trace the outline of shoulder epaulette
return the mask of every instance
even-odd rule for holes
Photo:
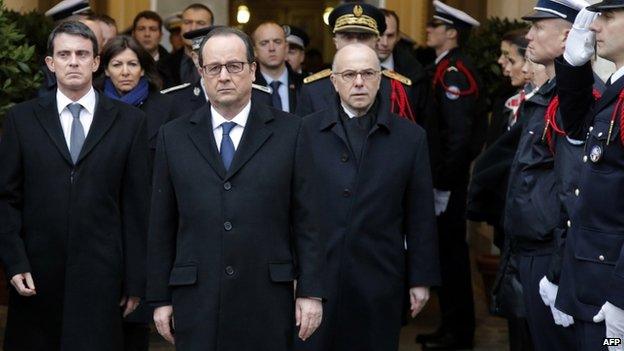
[[[191,83],[186,83],[182,84],[165,89],[160,91],[161,94],[167,94],[167,93],[175,91],[180,90],[187,87],[191,85]]]
[[[272,88],[265,86],[253,83],[252,84],[252,88],[262,91],[269,94],[272,94]]]
[[[404,84],[408,86],[412,86],[412,80],[394,71],[385,69],[387,70],[382,70],[382,74],[387,77],[391,79],[397,80]]]
[[[303,82],[305,84],[313,82],[323,78],[325,78],[331,75],[331,69],[326,69],[321,71],[320,71],[309,76],[304,78]]]

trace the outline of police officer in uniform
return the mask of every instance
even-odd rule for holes
[[[329,24],[334,36],[334,41],[337,50],[351,43],[361,43],[369,46],[374,50],[379,37],[386,29],[384,14],[375,6],[364,3],[345,3],[335,8],[329,15]],[[411,80],[393,71],[383,69],[381,84],[379,91],[384,105],[390,107],[391,112],[414,121],[418,119],[417,111],[413,105],[414,98],[411,89]],[[336,92],[330,80],[331,70],[326,69],[305,78],[296,110],[297,115],[304,116],[333,106]]]
[[[557,56],[562,54],[566,36],[580,8],[577,1],[557,0],[539,0],[532,13],[522,18],[533,23],[527,37],[529,41],[527,56],[533,62],[544,65],[549,79],[531,98],[524,103],[520,111],[524,125],[514,160],[511,166],[504,219],[504,228],[511,241],[511,251],[518,256],[518,275],[522,287],[526,316],[535,350],[574,350],[574,319],[554,306],[559,291],[560,257],[566,234],[565,224],[572,206],[573,190],[582,148],[566,136],[561,127],[561,114],[558,107],[554,61]]]
[[[563,56],[557,59],[555,66],[558,79],[558,90],[563,128],[571,140],[585,141],[578,186],[575,191],[577,206],[570,222],[556,306],[575,317],[575,331],[577,342],[577,350],[606,350],[610,342],[604,338],[624,338],[624,221],[623,213],[624,201],[621,192],[624,182],[624,126],[623,122],[624,90],[624,39],[622,32],[624,25],[624,0],[605,0],[584,9],[579,13],[569,34]],[[594,53],[595,46],[598,55],[614,63],[617,70],[609,79],[602,97],[596,100],[592,93],[593,76],[590,60]],[[614,342],[608,350],[622,350]]]
[[[480,110],[480,80],[473,65],[460,48],[472,28],[480,24],[468,14],[434,0],[435,13],[427,28],[427,45],[436,50],[437,58],[432,80],[435,110],[439,131],[439,161],[436,167],[434,178],[436,214],[438,216],[442,285],[438,292],[442,316],[441,327],[432,334],[419,335],[416,340],[429,349],[439,349],[472,348],[475,325],[474,307],[468,247],[466,240],[466,199],[470,164],[483,145],[487,123],[486,114]]]
[[[171,95],[176,102],[176,109],[179,116],[187,114],[196,110],[205,105],[207,101],[207,97],[203,83],[202,77],[193,83],[186,83],[182,84],[162,90],[161,93]],[[193,60],[197,66],[197,53],[205,36],[213,29],[219,26],[210,26],[212,27],[203,28],[189,32],[184,34],[184,37],[193,41]],[[271,106],[271,95],[272,91],[269,87],[253,84],[252,88],[252,99],[256,102]]]
[[[305,51],[310,42],[309,36],[307,34],[304,30],[298,27],[288,25],[284,25],[283,27],[286,34],[286,40],[288,44],[288,53],[286,59],[293,71],[305,77],[309,76],[311,73],[303,70],[303,63],[305,59]]]

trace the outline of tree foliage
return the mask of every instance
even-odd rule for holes
[[[28,99],[35,94],[42,81],[43,77],[38,65],[35,45],[30,44],[26,39],[26,35],[20,30],[17,20],[21,16],[10,15],[8,10],[4,7],[4,0],[0,0],[0,43],[0,123],[3,119],[9,108],[15,104]],[[39,22],[36,26],[42,26]]]

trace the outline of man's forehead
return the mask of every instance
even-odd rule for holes
[[[188,9],[182,13],[182,18],[185,19],[196,19],[204,17],[202,18],[209,20],[210,20],[211,16],[209,12],[203,9],[199,9],[192,8]]]
[[[283,29],[278,25],[274,23],[268,23],[261,25],[256,31],[256,35],[262,37],[262,39],[266,39],[268,37],[280,37],[285,38],[285,33]]]
[[[61,33],[54,38],[54,49],[55,51],[71,49],[74,50],[85,50],[92,51],[93,47],[91,40],[82,36],[73,34],[65,33]]]
[[[242,39],[232,33],[231,35],[220,35],[212,37],[205,43],[202,52],[205,61],[212,60],[218,60],[222,58],[238,59],[242,61],[246,61],[246,46]]]
[[[147,25],[145,26],[150,25],[158,26],[158,21],[155,20],[150,18],[142,17],[137,20],[137,26],[138,24]]]

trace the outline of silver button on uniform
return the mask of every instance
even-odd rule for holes
[[[598,258],[600,261],[604,261],[605,257],[603,255],[599,255]]]

